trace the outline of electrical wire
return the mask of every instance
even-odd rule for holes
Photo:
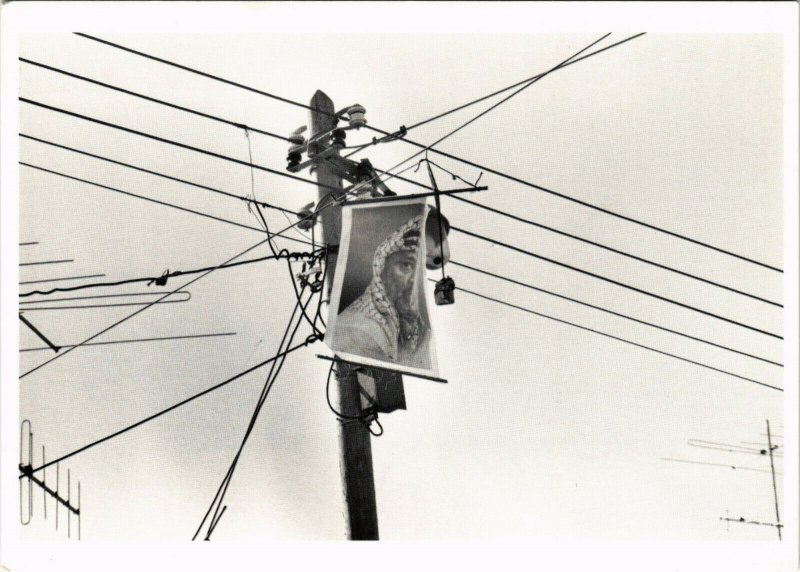
[[[19,101],[51,111],[111,128],[188,150],[248,167],[251,165],[245,161],[235,158],[155,135],[137,130],[57,107],[23,97],[18,97]],[[325,185],[284,172],[257,164],[253,164],[253,168],[293,180],[336,191],[341,189],[331,186]]]
[[[284,355],[287,355],[312,343],[308,339],[255,365],[217,384],[176,403],[149,416],[81,447],[71,452],[49,461],[35,468],[30,472],[34,473],[65,460],[125,433],[210,393],[254,371],[279,359]]]
[[[22,374],[19,378],[21,379],[57,360],[68,354],[85,343],[89,342],[119,325],[152,307],[155,304],[178,291],[187,287],[208,275],[221,266],[232,262],[269,241],[269,237],[258,242],[224,261],[219,265],[203,273],[175,289],[165,294],[164,296],[115,322],[84,340],[80,343],[57,354],[53,357],[38,365]]]
[[[412,145],[451,159],[528,187],[605,214],[667,235],[774,271],[783,273],[782,269],[690,237],[634,218],[522,179],[500,171],[442,151],[404,137],[403,140]],[[335,116],[323,110],[317,110],[312,107],[290,99],[236,82],[187,66],[84,33],[75,33],[81,37],[194,74],[301,108]],[[629,41],[639,36],[632,36],[573,60],[561,67],[581,61]],[[386,136],[393,134],[368,124],[365,128]],[[529,83],[545,74],[540,74],[508,88]],[[346,118],[337,116],[338,120]]]
[[[238,450],[209,507],[192,539],[195,540],[212,510],[214,510],[205,540],[209,540],[211,534],[226,508],[222,504],[245,444],[254,425],[264,401],[275,378],[277,361],[272,363],[271,367],[253,413]],[[298,308],[302,307],[302,302],[299,297],[293,310],[286,328],[279,344],[279,352],[281,351],[292,326]],[[302,321],[298,321],[298,327]],[[297,330],[294,330],[292,337]],[[288,343],[291,344],[291,338]]]
[[[577,324],[520,306],[470,290],[460,287],[456,287],[457,290],[503,305],[531,314],[606,337],[653,352],[714,371],[762,386],[779,391],[783,392],[782,388],[749,378],[724,370],[717,368],[645,345]]]
[[[783,336],[722,316],[706,310],[665,297],[631,285],[555,260],[486,236],[479,235],[470,231],[451,225],[451,229],[473,237],[520,253],[544,261],[633,291],[695,312],[704,315],[765,335],[782,340]]]
[[[261,95],[292,105],[312,111],[318,111],[327,115],[334,115],[327,112],[316,109],[308,105],[302,104],[280,96],[255,88],[211,74],[137,50],[106,40],[84,33],[75,32],[74,34],[81,37],[130,53],[201,76],[210,79],[254,93]]]
[[[270,370],[245,433],[238,450],[210,506],[192,539],[194,541],[203,527],[213,507],[217,506],[211,519],[205,540],[209,540],[212,533],[225,509],[223,502],[239,460],[264,404],[285,362],[285,354],[280,361],[273,362]],[[313,297],[313,293],[303,305],[301,298],[304,288],[302,288],[282,338],[279,344],[279,353],[284,345],[289,346],[302,323],[302,316],[297,323],[292,331],[292,324],[299,308],[303,313]]]
[[[236,335],[236,332],[227,332],[225,333],[201,334],[178,336],[173,336],[146,338],[107,341],[103,342],[86,343],[84,346],[96,346],[135,343],[165,341],[206,338],[213,337],[231,336]],[[31,352],[35,351],[52,350],[48,347],[36,347],[20,349],[19,352]],[[72,347],[72,345],[66,344],[58,347]]]
[[[106,83],[39,62],[34,61],[20,56],[19,61],[69,77],[138,98],[192,114],[219,122],[238,128],[244,129],[287,142],[289,138],[261,129],[257,128],[241,123],[236,122],[163,100],[149,96]]]
[[[449,264],[465,268],[472,271],[553,296],[562,299],[587,307],[594,309],[644,325],[664,331],[747,357],[777,366],[783,367],[783,364],[755,355],[744,352],[736,349],[665,327],[602,307],[573,298],[501,275],[490,272],[486,270],[474,267],[451,259]]]
[[[19,282],[19,286],[23,285],[44,283],[66,281],[82,279],[103,277],[107,276],[103,273],[98,273],[100,274],[96,274],[77,276],[45,279],[43,280],[37,280],[23,281]]]
[[[58,148],[127,168],[191,186],[243,201],[249,204],[255,201],[247,197],[238,195],[208,186],[200,184],[128,163],[123,162],[99,155],[29,135],[20,132],[18,136]],[[258,200],[258,204],[263,207],[284,212],[289,214],[298,215],[298,212],[264,202]]]
[[[252,149],[252,145],[250,137],[250,132],[247,127],[243,127],[244,132],[247,140],[248,148],[248,156],[250,168],[251,190],[251,196],[253,197],[253,201],[258,209],[258,203],[255,191],[255,181],[253,165]],[[287,222],[291,224],[291,221],[285,211],[287,209],[280,209]],[[295,232],[301,236],[301,238],[305,239],[305,237],[299,229],[295,228]],[[268,233],[268,229],[262,213],[259,210],[259,214],[264,221],[265,229]],[[314,247],[313,240],[312,242],[312,247]]]
[[[446,195],[452,198],[493,213],[572,239],[615,253],[649,265],[707,284],[753,299],[778,307],[783,308],[783,304],[701,277],[697,275],[674,268],[597,242],[583,237],[572,234],[538,222],[511,214],[502,210],[493,208],[456,195]]]
[[[57,260],[39,261],[35,262],[19,263],[19,266],[26,266],[43,265],[56,264],[67,263],[71,263],[75,261],[72,259],[63,259],[61,260]]]
[[[358,415],[347,415],[335,409],[330,398],[330,382],[334,366],[336,362],[332,360],[327,376],[325,389],[326,399],[329,408],[338,418],[346,420],[357,420],[362,421],[371,416],[372,412],[368,412]]]
[[[166,272],[159,276],[143,277],[139,278],[127,279],[111,282],[83,284],[71,287],[55,288],[45,291],[41,291],[37,290],[19,294],[19,297],[27,297],[35,295],[49,295],[58,292],[67,292],[98,287],[110,287],[143,282],[152,283],[158,280],[163,280],[165,283],[169,278],[200,273],[216,268],[216,270],[252,264],[259,262],[270,260],[275,260],[285,258],[300,258],[313,255],[313,253],[296,252],[287,254],[281,253],[274,255],[239,261],[221,265],[216,267],[207,267],[183,271]]]
[[[138,306],[148,306],[158,304],[171,304],[188,302],[189,298],[184,299],[156,301],[151,303],[145,302],[118,303],[102,304],[89,304],[70,306],[29,307],[23,308],[25,312],[43,311],[64,310],[87,309]]]
[[[500,209],[496,209],[470,200],[454,194],[446,194],[445,196],[450,197],[499,215],[521,222],[607,250],[650,265],[665,270],[754,299],[779,307],[783,308],[783,304],[742,291],[678,269],[673,268],[591,240],[527,219],[509,213]],[[432,187],[423,183],[396,174],[394,178],[421,188],[432,191]],[[428,160],[432,165],[469,185],[477,185],[466,180],[432,161]],[[374,169],[379,173],[386,173],[378,169]]]
[[[231,225],[261,232],[266,232],[260,228],[252,226],[216,216],[163,201],[140,195],[78,177],[77,177],[21,161],[18,164],[54,175],[125,195],[130,197],[139,199],[193,214],[202,217],[211,219]],[[280,238],[311,245],[309,241],[286,236]],[[269,239],[276,237],[276,235],[268,234]]]
[[[434,121],[496,96],[528,83],[539,80],[550,72],[543,72],[523,80],[461,105],[426,119],[413,124],[405,128],[407,132]],[[614,47],[619,44],[613,44],[585,55],[573,59],[560,65],[559,69],[569,66],[584,60]],[[628,41],[627,39],[622,41]]]
[[[393,178],[392,171],[409,161],[423,153],[430,150],[434,147],[495,109],[551,73],[558,70],[565,63],[571,60],[607,37],[609,33],[583,48],[543,74],[538,78],[527,83],[499,101],[493,104],[489,107],[439,138],[433,143],[426,146],[421,150],[413,154],[393,167],[387,170],[390,174],[386,179],[378,178],[378,180],[385,183],[389,179]],[[642,33],[629,39],[633,39],[645,34]]]
[[[493,208],[456,196],[453,198],[501,215],[577,240],[611,251],[654,266],[669,271],[712,285],[779,307],[783,307],[782,304],[709,280],[690,273],[679,270],[601,244],[548,226],[515,216]],[[71,76],[114,89],[119,88],[81,76],[77,76],[56,68],[21,58],[22,61]],[[22,134],[22,136],[84,154],[161,176],[163,175],[91,154],[28,136]],[[236,123],[198,112],[194,112],[199,115],[213,119],[219,120],[244,129],[246,134],[251,128],[245,125]],[[192,112],[194,111],[167,103],[159,100],[153,100],[159,103],[163,103],[168,106],[187,111]],[[244,200],[249,200],[244,197],[241,197],[206,187],[201,187]],[[148,97],[125,90],[120,90],[126,93],[147,98]],[[283,212],[293,212],[283,208],[270,206],[270,208],[275,208]],[[534,79],[541,79],[545,74],[538,74]],[[252,179],[252,155],[250,159],[251,175]],[[174,180],[178,180],[185,183],[192,184],[182,180],[169,177]],[[435,164],[438,167],[448,172],[445,168]],[[256,132],[260,132],[259,130],[251,129]],[[559,66],[564,68],[564,63]],[[555,69],[559,69],[558,65]]]

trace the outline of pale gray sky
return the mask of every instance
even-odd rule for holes
[[[777,541],[774,527],[721,523],[724,515],[774,523],[775,509],[768,457],[691,447],[689,438],[732,444],[764,441],[765,419],[783,436],[784,393],[458,292],[455,306],[431,308],[443,385],[406,378],[407,410],[380,417],[386,434],[372,442],[381,538],[389,540],[513,540],[533,544],[552,541],[762,543],[766,552]],[[442,150],[568,195],[775,266],[783,267],[783,38],[778,34],[650,34],[551,74],[440,145]],[[98,34],[102,38],[304,103],[320,87],[340,106],[364,104],[370,124],[393,131],[550,68],[604,33],[368,34]],[[19,381],[20,417],[32,420],[37,448],[46,443],[48,457],[64,454],[248,368],[273,354],[292,307],[285,263],[266,263],[213,273],[188,287],[192,301],[149,308],[96,341],[235,331],[230,337],[79,348]],[[186,542],[195,531],[242,437],[265,376],[260,370],[177,411],[61,463],[81,484],[84,541]],[[72,263],[19,268],[20,281],[100,273],[113,280],[218,264],[262,239],[263,235],[20,166],[18,240],[40,242],[20,249],[20,262],[74,258]],[[344,538],[335,420],[323,395],[327,363],[313,357],[325,348],[319,344],[290,356],[258,421],[230,487],[214,542]],[[306,111],[66,33],[20,36],[19,56],[285,136],[307,121]],[[772,300],[783,301],[783,274],[582,207],[486,172],[488,190],[469,199]],[[448,199],[443,210],[454,225],[770,332],[783,332],[782,309]],[[449,239],[452,259],[783,364],[782,341],[454,232]],[[244,160],[249,156],[244,131],[21,63],[19,92],[23,97]],[[250,171],[245,167],[21,103],[20,132],[238,194],[250,194]],[[450,265],[458,286],[782,388],[784,369]],[[251,225],[258,224],[242,202],[20,138],[21,161]],[[122,308],[30,312],[25,315],[58,344],[75,344],[138,309]],[[256,198],[294,210],[315,198],[314,187],[255,171]],[[488,102],[412,131],[408,138],[429,144],[487,106]],[[287,144],[251,133],[253,161],[282,171]],[[362,152],[379,168],[389,168],[417,150],[402,141]],[[40,493],[33,524],[22,530],[25,539],[54,541],[53,521],[42,521]],[[472,181],[481,170],[433,155],[435,161]],[[46,352],[20,353],[20,374],[52,357]],[[663,461],[665,457],[759,469],[763,472]],[[153,291],[142,286],[81,291],[79,295]],[[40,341],[20,323],[20,347],[42,346]],[[274,229],[286,226],[284,215],[265,213]],[[372,132],[349,134],[348,143],[367,142]],[[393,179],[389,186],[401,194],[415,189]],[[424,169],[405,175],[427,183]],[[616,32],[600,46],[632,35]],[[170,278],[171,289],[192,278]],[[250,255],[268,255],[265,245]]]

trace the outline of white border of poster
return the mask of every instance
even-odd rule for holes
[[[426,289],[433,286],[426,280],[425,260],[426,256],[425,228],[429,209],[425,197],[405,200],[357,202],[345,204],[342,210],[342,227],[339,251],[329,307],[327,333],[324,341],[336,355],[346,361],[402,372],[438,377],[438,366],[434,336],[431,326],[430,313]],[[363,296],[367,288],[373,288],[373,262],[377,249],[383,245],[392,250],[386,241],[413,217],[398,215],[398,211],[414,211],[408,207],[420,207],[422,218],[417,226],[420,232],[418,243],[413,282],[409,294],[418,304],[420,332],[412,355],[406,357],[406,364],[389,358],[385,360],[354,353],[352,349],[352,334],[344,341],[340,317],[355,301]],[[360,333],[370,339],[381,330],[377,324],[371,324],[373,320],[365,315],[364,328]],[[365,211],[371,211],[370,221],[366,228],[354,228],[354,218]],[[371,310],[376,310],[373,300],[364,300]],[[384,220],[391,210],[391,224],[384,224]],[[349,330],[360,330],[356,321]],[[398,355],[393,359],[402,360],[402,356]],[[416,360],[416,364],[410,364],[409,360]],[[344,300],[346,307],[340,308]]]

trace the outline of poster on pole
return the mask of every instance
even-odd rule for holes
[[[330,304],[326,343],[341,359],[413,374],[436,376],[438,367],[425,290],[426,218],[429,210],[424,197],[405,200],[353,202],[342,207],[342,231]]]

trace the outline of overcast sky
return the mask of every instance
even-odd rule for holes
[[[722,522],[725,516],[774,523],[775,504],[769,456],[692,447],[689,439],[760,448],[769,418],[780,454],[783,450],[784,392],[457,291],[455,306],[435,307],[429,289],[442,385],[406,377],[407,410],[380,417],[385,433],[372,444],[381,539],[392,540],[649,542],[762,543],[766,552],[778,538],[774,527]],[[783,38],[778,34],[649,34],[553,73],[436,147],[539,186],[783,269]],[[362,103],[370,124],[391,132],[548,69],[606,33],[337,34],[135,34],[96,32],[99,37],[302,103],[322,88],[338,107]],[[232,336],[77,348],[19,381],[19,413],[32,421],[38,465],[44,443],[48,458],[65,454],[244,370],[274,354],[294,303],[285,263],[266,262],[213,273],[188,286],[191,301],[151,307],[94,341],[235,332]],[[81,484],[84,542],[151,541],[185,543],[195,532],[240,442],[266,374],[261,369],[206,397],[60,464]],[[139,277],[219,264],[263,239],[262,234],[23,166],[19,168],[19,243],[19,263],[65,259],[75,262],[20,267],[20,282],[105,273],[105,278],[23,285],[18,290]],[[290,355],[259,418],[226,497],[227,510],[213,536],[214,542],[343,539],[344,533],[336,422],[325,401],[326,348],[320,343]],[[782,273],[596,211],[487,172],[479,180],[490,189],[469,199],[765,299],[784,303]],[[20,36],[19,56],[283,136],[309,121],[305,110],[65,33]],[[453,225],[767,332],[783,334],[782,308],[455,201],[443,199],[443,210]],[[776,362],[785,361],[783,340],[453,231],[449,239],[453,260]],[[246,161],[249,142],[242,130],[20,62],[19,94],[29,99]],[[25,134],[240,195],[251,194],[251,172],[246,167],[20,102],[19,130]],[[783,368],[451,265],[446,269],[460,287],[782,389]],[[257,227],[244,202],[22,138],[18,156],[26,163]],[[58,345],[77,344],[136,310],[138,306],[26,312],[26,317]],[[317,198],[314,187],[255,170],[256,198],[294,210]],[[486,108],[496,98],[411,131],[407,138],[429,144]],[[288,144],[251,132],[253,162],[283,171]],[[400,140],[361,152],[378,168],[390,168],[418,150]],[[22,538],[51,542],[57,537],[50,512],[44,522],[38,493],[33,521]],[[79,296],[167,291],[144,284],[71,293]],[[473,182],[482,169],[431,155],[436,162]],[[53,357],[52,351],[20,352],[20,374]],[[20,322],[19,347],[43,347],[36,335]],[[776,455],[777,493],[782,503],[784,459]],[[272,229],[288,225],[281,212],[264,211]],[[368,142],[374,132],[349,132],[348,144]],[[394,179],[388,185],[400,194],[418,190]],[[425,169],[403,175],[427,184]],[[632,35],[614,32],[600,47]],[[194,277],[170,278],[170,290]],[[441,175],[440,187],[464,186]],[[664,461],[665,457],[725,466]],[[268,255],[263,245],[246,256]]]

